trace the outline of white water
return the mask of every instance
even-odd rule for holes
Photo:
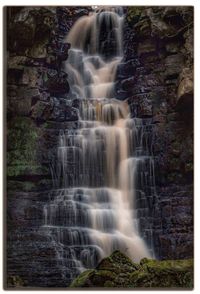
[[[69,54],[69,58],[65,65],[65,69],[68,74],[72,97],[79,100],[80,116],[78,129],[61,131],[58,152],[58,164],[54,179],[55,187],[60,188],[53,191],[54,199],[44,207],[45,221],[45,226],[61,247],[59,255],[63,265],[71,271],[75,269],[79,272],[87,268],[94,267],[101,258],[111,254],[114,250],[118,249],[130,256],[137,263],[142,257],[150,257],[150,253],[138,230],[138,221],[136,211],[136,200],[135,196],[136,190],[135,176],[137,171],[138,163],[142,159],[137,157],[136,146],[143,149],[144,142],[143,133],[139,134],[141,127],[140,120],[134,120],[129,117],[129,108],[126,102],[119,101],[114,98],[114,84],[117,67],[122,59],[122,33],[123,17],[111,10],[101,9],[98,13],[94,12],[77,20],[66,39],[72,45]],[[116,55],[111,58],[106,58],[103,54],[99,55],[101,28],[103,24],[107,31],[113,33],[116,47]],[[155,179],[150,169],[151,181]],[[141,142],[137,143],[138,137]]]

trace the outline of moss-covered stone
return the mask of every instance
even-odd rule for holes
[[[30,181],[17,181],[9,180],[8,187],[8,191],[21,191],[26,192],[30,191],[37,190],[38,186],[38,184],[36,183],[34,183]]]
[[[78,276],[71,284],[70,287],[84,287],[84,285],[88,282],[86,281],[90,278],[90,274],[94,272],[93,270],[88,270],[86,271],[85,271]]]
[[[39,131],[30,118],[18,117],[12,120],[12,124],[8,126],[7,137],[8,138],[7,145],[8,150],[7,155],[7,176],[12,177],[23,175],[36,174],[40,173],[41,166],[38,166],[36,153],[37,149],[37,142],[39,134]]]
[[[9,276],[7,279],[7,286],[10,287],[22,287],[24,286],[24,282],[21,277],[17,276]]]
[[[168,260],[160,261],[151,259],[143,258],[139,265],[133,262],[125,255],[118,251],[115,251],[112,255],[102,260],[96,269],[85,271],[72,282],[71,286],[72,288],[91,287],[125,288],[189,288],[193,288],[193,260]]]
[[[192,288],[193,284],[193,260],[167,260],[161,261],[151,260],[147,260],[140,269],[139,271],[133,273],[130,277],[130,283],[135,287],[154,287],[167,288],[165,287],[172,288]]]
[[[132,7],[128,7],[127,16],[127,20],[129,23],[133,23],[137,22],[140,18],[143,10],[144,10],[144,7],[136,6]]]

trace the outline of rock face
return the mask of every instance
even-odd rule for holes
[[[169,259],[191,258],[193,254],[193,7],[128,7],[124,27],[124,61],[119,65],[117,73],[116,95],[120,100],[127,99],[132,112],[133,117],[147,118],[152,120],[152,146],[154,155],[156,190],[157,196],[151,209],[153,237],[156,258]],[[143,218],[139,224],[141,233],[144,237],[150,224]]]
[[[68,98],[69,86],[67,76],[61,69],[61,63],[67,59],[70,46],[62,40],[82,10],[83,14],[89,13],[87,9],[76,8],[46,7],[8,7],[7,12],[7,38],[8,42],[7,77],[7,174],[7,279],[6,287],[19,287],[36,286],[47,287],[66,286],[62,281],[62,271],[58,268],[57,257],[57,251],[50,238],[44,236],[41,227],[44,223],[43,206],[49,199],[49,191],[53,188],[51,169],[56,157],[58,138],[60,130],[76,128],[76,124],[78,117],[78,104]]]
[[[125,255],[118,251],[114,251],[112,255],[102,260],[95,270],[89,270],[84,272],[73,281],[70,286],[72,288],[84,288],[88,287],[93,288],[129,288],[127,289],[136,288],[154,288],[159,289],[170,288],[179,289],[183,288],[188,289],[193,289],[193,260],[190,259],[186,260],[178,260],[174,261],[170,260],[161,261],[153,260],[145,258],[141,260],[139,264],[133,262]]]
[[[7,97],[6,101],[7,111],[7,230],[7,287],[33,286],[38,287],[67,287],[63,281],[62,272],[56,261],[57,249],[50,238],[45,237],[41,228],[44,222],[42,208],[49,199],[49,192],[52,188],[52,166],[56,158],[59,130],[77,128],[79,101],[69,97],[68,77],[61,69],[62,62],[67,59],[70,45],[63,41],[73,24],[80,16],[88,14],[92,7],[8,7],[7,12]],[[156,257],[161,260],[193,258],[193,11],[191,7],[124,7],[125,15],[123,39],[124,57],[117,70],[115,96],[121,100],[127,99],[132,116],[152,120],[152,146],[155,157],[155,173],[157,198],[153,204],[150,217]],[[151,279],[156,287],[169,276],[164,286],[191,287],[191,261],[163,262],[147,261],[140,265],[134,264],[124,256],[117,253],[111,256],[112,271],[103,269],[104,260],[96,270],[81,275],[81,283],[79,279],[73,285],[79,287],[88,281],[99,287],[129,286],[133,287],[151,286]],[[140,231],[144,235],[148,232],[148,222],[141,216]],[[162,278],[157,279],[158,268],[163,265],[167,271],[162,272]],[[117,271],[119,267],[124,269],[119,277]],[[179,283],[175,278],[181,274]],[[108,58],[114,49],[110,48]],[[127,284],[130,277],[133,284]],[[126,267],[122,266],[125,258]],[[180,263],[185,272],[179,268]]]

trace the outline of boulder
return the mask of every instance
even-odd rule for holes
[[[140,261],[140,264],[135,263],[129,259],[126,255],[118,251],[114,251],[110,256],[102,260],[95,270],[88,270],[80,274],[70,285],[71,288],[84,288],[89,287],[96,288],[94,287],[103,288],[129,288],[127,289],[136,288],[155,288],[157,289],[168,288],[182,289],[181,288],[193,289],[193,260],[190,259],[186,260],[167,260],[161,261],[144,258]]]

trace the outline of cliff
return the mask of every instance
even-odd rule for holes
[[[116,98],[129,102],[132,117],[152,119],[152,145],[155,161],[156,196],[153,200],[149,198],[146,202],[138,199],[137,205],[140,210],[139,227],[142,237],[147,241],[152,231],[156,256],[166,261],[146,261],[148,265],[136,265],[137,271],[130,266],[132,272],[122,272],[121,280],[124,274],[128,276],[123,283],[129,285],[131,275],[131,287],[149,286],[152,275],[156,275],[155,286],[165,281],[172,287],[191,287],[191,261],[187,260],[193,257],[193,11],[192,7],[125,7],[125,14],[123,38],[124,57],[117,70],[116,81]],[[6,101],[7,121],[5,125],[7,138],[7,185],[6,201],[7,207],[7,267],[8,287],[24,286],[39,287],[67,287],[66,282],[63,276],[62,267],[58,265],[56,247],[49,236],[45,235],[41,228],[44,223],[43,206],[51,199],[52,179],[51,169],[56,160],[59,131],[67,129],[71,130],[77,127],[79,105],[77,100],[68,96],[69,87],[68,78],[60,66],[68,57],[69,44],[64,43],[64,38],[78,18],[89,13],[91,7],[9,7],[6,12],[7,24],[7,78]],[[99,283],[95,281],[95,287],[109,286],[113,287],[120,282],[115,264],[112,279],[108,278],[111,271],[103,272]],[[99,272],[101,263],[96,270],[81,274],[81,280],[93,281]],[[157,279],[157,266],[165,268],[161,280]],[[178,264],[182,264],[180,268],[181,282],[176,280]],[[80,287],[80,278],[71,285]],[[143,215],[148,205],[149,215]],[[108,283],[104,286],[103,273]],[[181,270],[190,268],[189,272]],[[153,264],[154,269],[149,271]],[[145,274],[148,278],[145,283]]]

